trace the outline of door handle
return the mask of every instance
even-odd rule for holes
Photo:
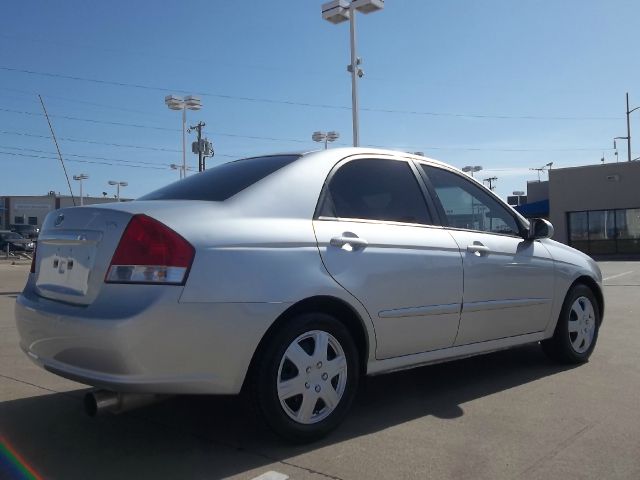
[[[343,234],[343,235],[334,237],[330,239],[330,245],[332,246],[341,248],[348,251],[363,249],[368,246],[368,242],[364,239],[360,238],[356,236],[350,236]]]
[[[486,255],[490,253],[490,248],[480,243],[475,243],[467,246],[467,251],[474,254],[478,256]]]

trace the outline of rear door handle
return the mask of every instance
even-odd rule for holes
[[[467,251],[471,253],[473,253],[477,256],[479,256],[486,255],[490,253],[490,248],[480,243],[475,243],[467,246]]]
[[[348,251],[363,249],[368,246],[368,242],[364,239],[360,238],[356,236],[348,236],[347,233],[349,232],[345,232],[345,234],[331,238],[330,243],[331,246],[338,247]]]

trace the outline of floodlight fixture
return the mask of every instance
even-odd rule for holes
[[[328,143],[333,142],[340,137],[339,133],[335,131],[324,132],[320,131],[315,131],[312,135],[312,140],[316,142],[324,142],[326,150],[328,147]]]
[[[353,0],[352,3],[353,8],[357,9],[360,13],[368,14],[380,10],[384,8],[384,0]]]
[[[322,18],[334,24],[338,24],[343,22],[349,20],[350,16],[349,3],[347,0],[333,0],[322,5]]]
[[[462,168],[462,171],[466,173],[470,173],[473,178],[474,174],[474,173],[479,171],[483,170],[483,167],[481,166],[475,165],[477,166],[466,166]]]
[[[190,110],[200,110],[202,107],[202,103],[200,98],[196,96],[190,95],[189,96],[185,96],[184,99],[185,107]]]

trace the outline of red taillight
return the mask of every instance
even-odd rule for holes
[[[181,236],[165,225],[145,215],[139,214],[132,217],[126,228],[115,252],[105,278],[106,283],[145,283],[184,284],[188,272],[194,257],[194,248]]]
[[[36,259],[37,243],[35,243],[33,253],[32,260],[30,268],[30,272],[33,273],[35,273],[36,263]]]

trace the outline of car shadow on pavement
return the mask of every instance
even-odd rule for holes
[[[45,479],[93,478],[219,478],[237,475],[281,461],[294,465],[292,458],[335,444],[373,433],[423,417],[434,416],[442,420],[463,416],[465,403],[558,373],[569,368],[549,362],[536,344],[511,350],[366,379],[344,424],[326,438],[310,445],[289,445],[257,424],[247,410],[246,404],[236,397],[209,397],[203,396],[175,397],[162,403],[122,414],[91,418],[84,415],[81,408],[84,389],[65,393],[47,394],[0,403],[0,433]]]

